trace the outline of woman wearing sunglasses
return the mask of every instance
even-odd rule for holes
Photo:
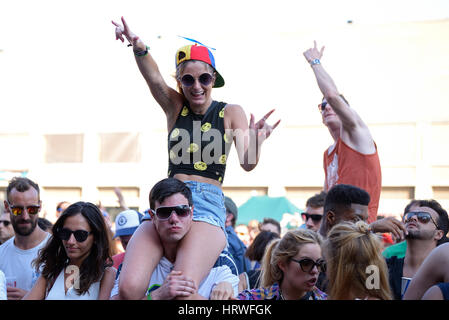
[[[224,197],[221,186],[224,178],[227,156],[234,139],[241,165],[245,171],[249,171],[255,168],[258,162],[262,143],[278,125],[279,121],[272,126],[265,122],[274,110],[268,113],[256,123],[252,114],[248,125],[246,114],[241,106],[212,100],[212,89],[224,86],[224,79],[216,69],[213,54],[207,47],[197,44],[184,46],[176,52],[176,79],[178,91],[168,86],[151,55],[148,46],[132,32],[122,16],[122,25],[112,21],[115,26],[116,38],[122,41],[126,38],[132,47],[138,67],[147,83],[154,98],[165,113],[167,122],[169,163],[168,176],[184,181],[193,190],[194,222],[190,232],[182,242],[174,268],[193,278],[197,286],[210,270],[226,243]],[[162,247],[157,237],[156,231],[150,223],[143,223],[134,236],[129,245],[123,267],[120,289],[121,299],[139,299],[145,292],[144,285],[162,256]],[[151,257],[144,254],[151,252]]]
[[[321,251],[322,237],[314,231],[303,229],[296,230],[287,232],[281,239],[274,240],[268,245],[262,261],[261,273],[260,280],[261,288],[241,291],[237,299],[244,300],[324,300],[327,296],[315,286],[320,272],[325,272],[326,268],[326,264],[322,257]]]
[[[38,300],[42,299],[53,300],[108,300],[114,283],[116,271],[112,266],[107,228],[103,217],[100,211],[94,204],[86,202],[78,202],[69,206],[61,215],[54,225],[52,230],[53,236],[39,254],[38,258],[34,261],[34,265],[41,274],[32,289],[23,299]]]
[[[387,265],[381,253],[382,249],[381,239],[374,233],[370,229],[368,224],[362,221],[354,223],[350,222],[342,222],[336,225],[331,229],[323,246],[324,255],[327,262],[327,277],[329,281],[328,289],[329,299],[336,300],[391,300],[392,296],[389,284]]]

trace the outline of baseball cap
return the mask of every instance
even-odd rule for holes
[[[225,202],[224,200],[226,211],[233,214],[235,219],[236,221],[238,217],[238,209],[236,205],[232,199],[226,196],[225,197]]]
[[[212,53],[207,47],[195,44],[193,45],[189,45],[181,47],[176,53],[176,68],[181,63],[185,61],[196,60],[204,62],[210,65],[215,70],[216,74],[216,79],[215,83],[213,87],[223,87],[225,83],[223,78],[216,69],[214,57]]]
[[[126,210],[119,213],[116,218],[115,221],[116,232],[114,238],[121,236],[132,235],[137,229],[140,224],[142,217],[140,213],[134,210]]]

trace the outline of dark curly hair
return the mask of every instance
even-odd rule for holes
[[[106,268],[112,266],[112,259],[110,255],[110,250],[108,236],[107,227],[102,214],[98,207],[91,203],[87,202],[76,202],[68,207],[61,215],[52,228],[52,236],[44,247],[39,252],[39,256],[32,262],[37,271],[41,270],[42,277],[47,280],[46,296],[60,273],[69,263],[69,259],[67,255],[62,241],[57,235],[59,230],[63,228],[65,220],[70,217],[80,214],[86,219],[91,229],[94,239],[89,255],[83,261],[80,267],[79,289],[77,288],[77,292],[81,295],[87,292],[92,284],[101,280]]]

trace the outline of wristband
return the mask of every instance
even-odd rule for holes
[[[148,50],[151,49],[147,46],[146,45],[146,49],[142,51],[134,51],[135,56],[142,57],[147,55],[148,54]]]
[[[147,296],[147,300],[152,300],[151,292],[149,292],[149,294]]]
[[[319,64],[320,64],[320,60],[318,59],[313,59],[310,63],[311,67],[312,66]]]

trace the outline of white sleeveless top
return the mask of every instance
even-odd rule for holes
[[[100,281],[93,283],[87,292],[81,295],[79,295],[77,291],[72,287],[69,288],[65,294],[64,277],[64,269],[58,276],[53,286],[45,299],[48,300],[98,300],[100,288]]]

